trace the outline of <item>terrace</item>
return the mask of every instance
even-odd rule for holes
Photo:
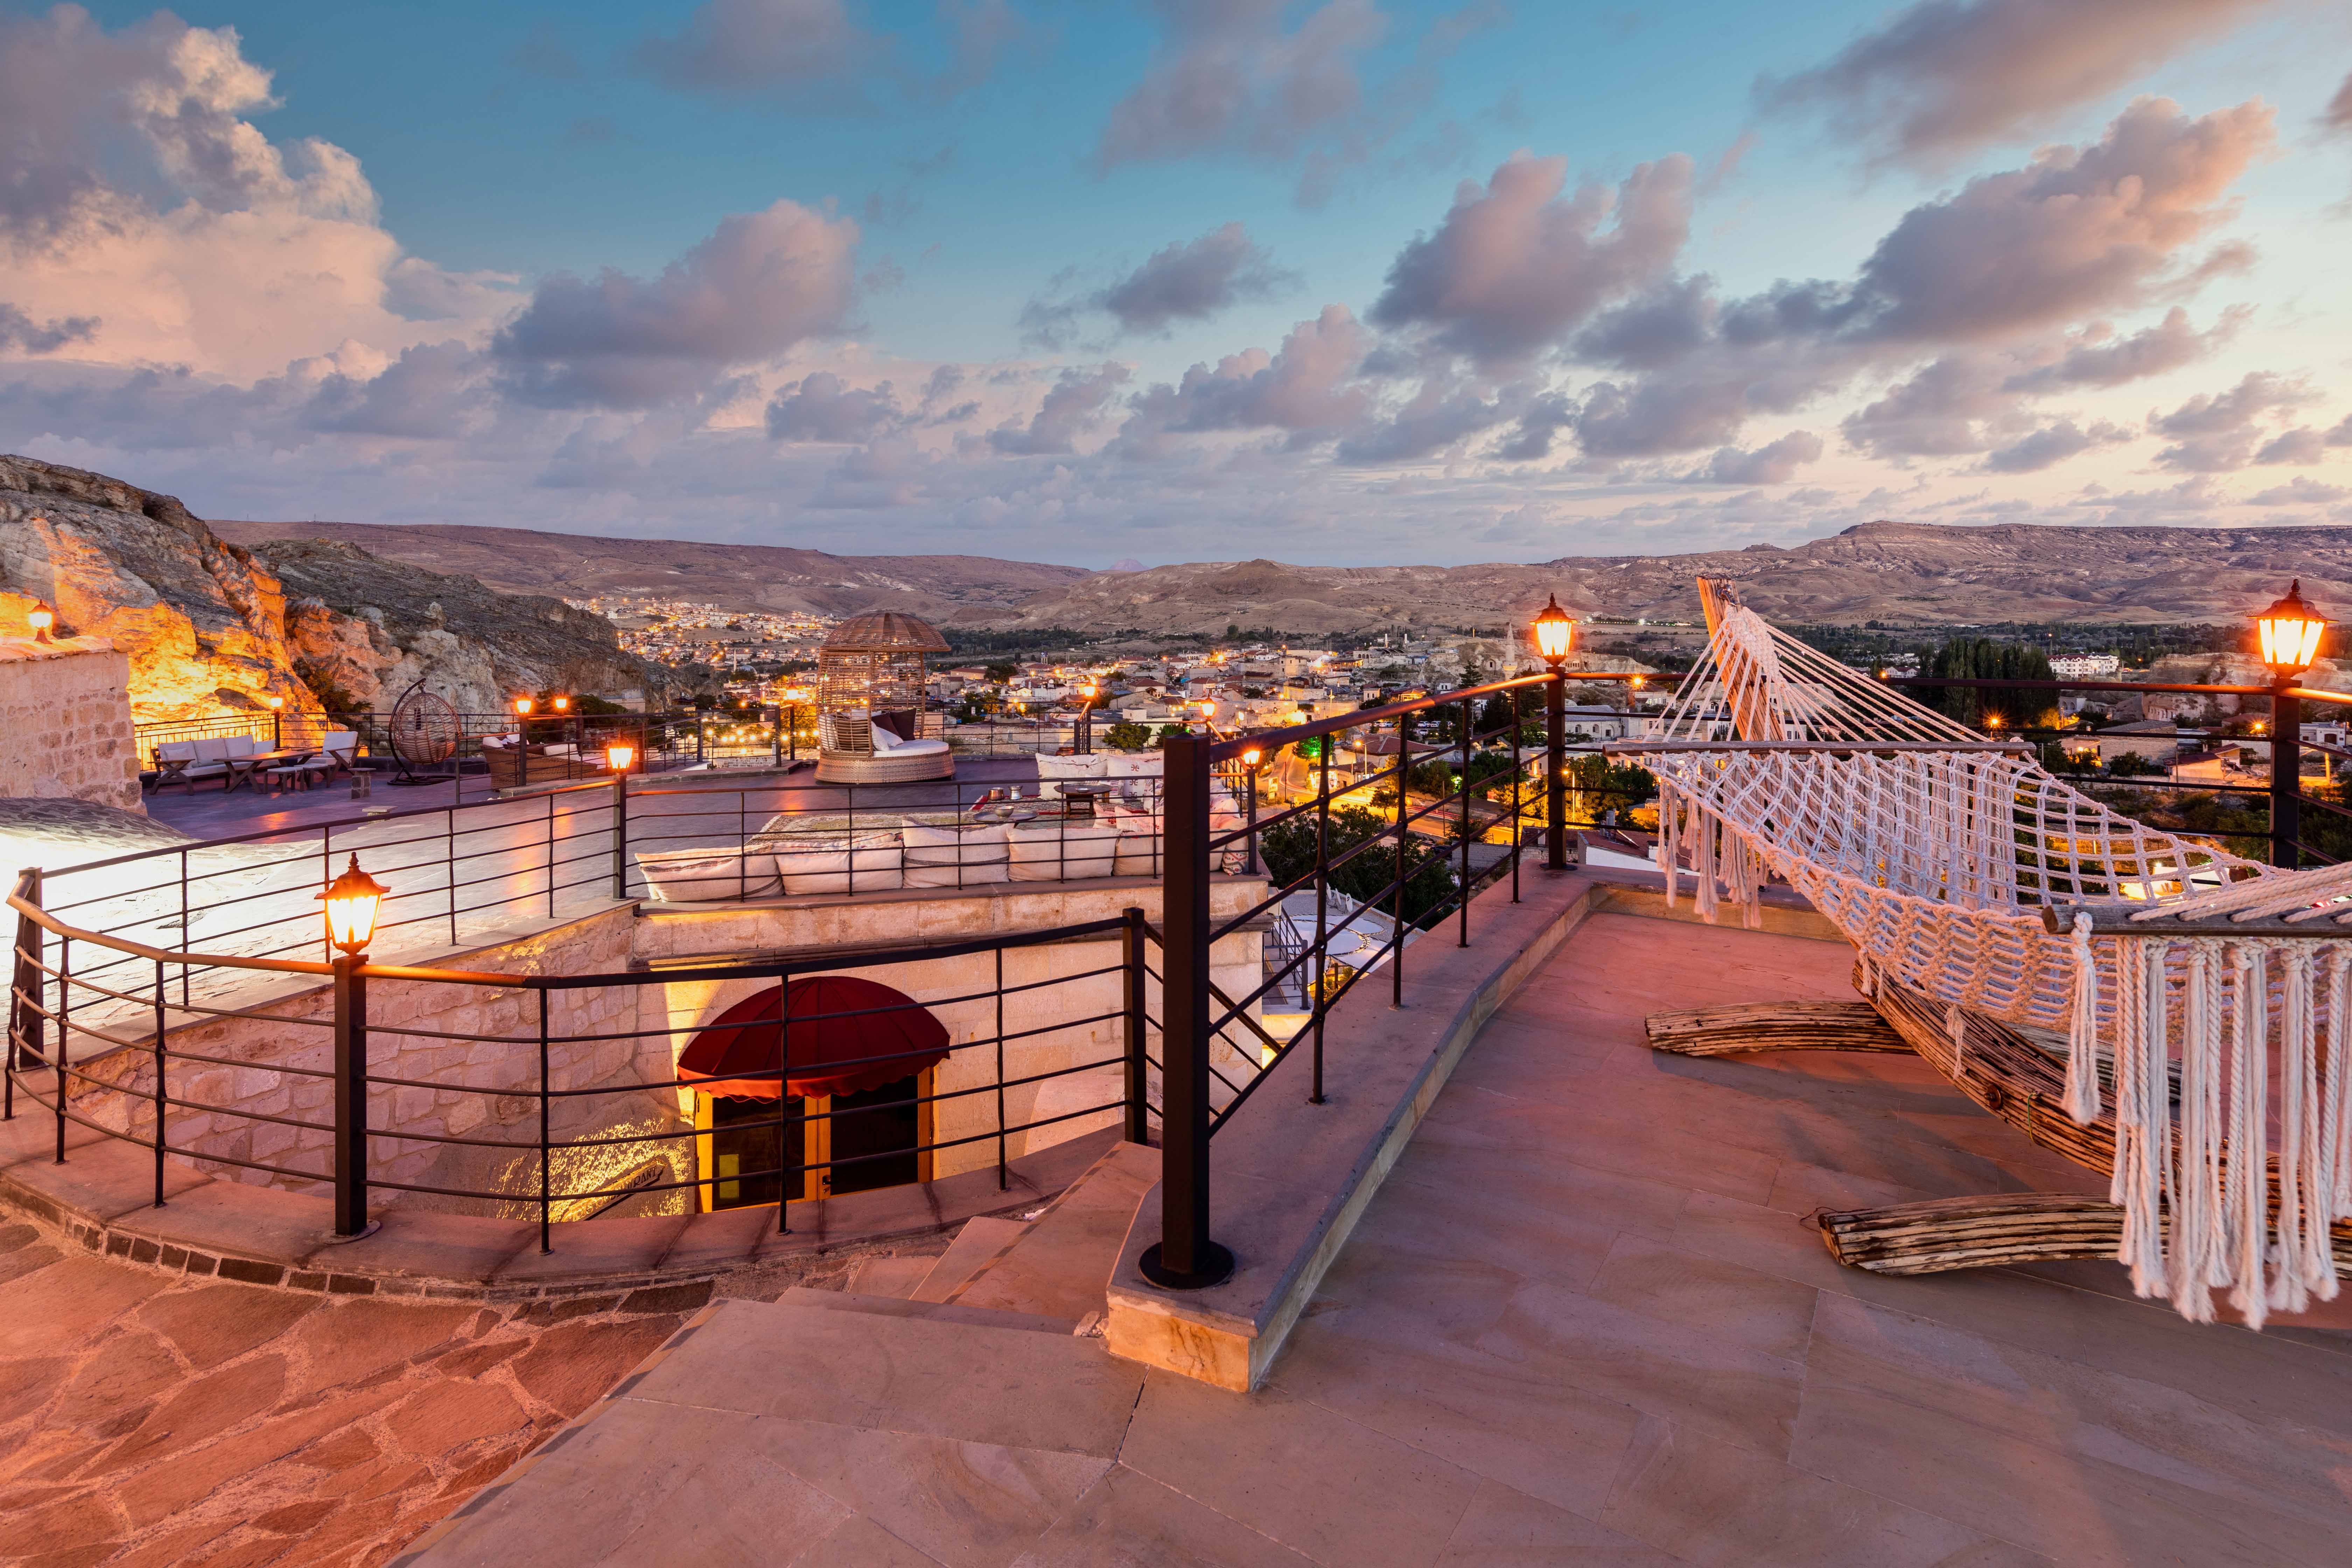
[[[1848,940],[1784,884],[1710,923],[1649,871],[1571,867],[1563,679],[1545,675],[1297,727],[1258,742],[1320,742],[1281,799],[1255,800],[1238,742],[1184,741],[1123,795],[1149,867],[1125,877],[1087,835],[1119,815],[1056,816],[1050,878],[981,881],[959,839],[911,889],[908,828],[968,818],[988,779],[828,792],[793,776],[616,791],[604,783],[371,822],[270,824],[262,865],[166,852],[232,895],[155,901],[181,878],[51,870],[16,896],[21,921],[1,1194],[32,1220],[5,1237],[16,1481],[40,1546],[90,1561],[626,1561],[757,1553],[782,1536],[807,1560],[849,1562],[2313,1563],[2333,1561],[2347,1527],[2352,1308],[2316,1300],[2263,1327],[2191,1323],[2081,1247],[1916,1276],[1841,1262],[1834,1221],[1969,1194],[2091,1194],[2106,1182],[1993,1116],[1926,1043],[1859,1030]],[[1538,704],[1549,713],[1537,781],[1515,764],[1444,795],[1391,788],[1381,836],[1340,847],[1332,813],[1381,779],[1333,773],[1342,731],[1450,714],[1454,748],[1517,747]],[[1670,1043],[1694,1014],[1843,1004],[1844,1046],[1696,1054]],[[839,889],[769,892],[741,868],[690,901],[656,898],[643,856],[789,858],[840,838]],[[365,959],[321,952],[315,891],[350,850],[388,884]],[[832,1032],[913,1009],[940,1033],[840,1050]],[[898,887],[858,887],[860,837],[896,834]],[[797,987],[850,977],[889,985],[899,1003],[848,1003]],[[1402,920],[1389,914],[1434,856],[1446,892]],[[1261,841],[1288,827],[1313,853],[1270,873]],[[859,1140],[903,1110],[907,1142]],[[920,1064],[869,1092],[852,1078]]]

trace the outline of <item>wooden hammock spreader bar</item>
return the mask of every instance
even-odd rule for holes
[[[1912,1049],[1866,1002],[1794,1001],[1653,1014],[1645,1020],[1649,1046],[1654,1049],[1693,1057],[1716,1057],[1753,1052],[1808,1049],[1912,1054]]]
[[[2239,921],[2225,914],[2186,920],[2161,915],[2138,921],[2131,917],[2147,910],[2147,905],[2047,905],[2042,911],[2043,925],[2053,934],[2071,936],[2077,913],[2088,913],[2093,935],[2100,937],[2148,937],[2175,940],[2193,936],[2284,938],[2343,940],[2352,923],[2352,906],[2314,908],[2295,919],[2268,917]]]

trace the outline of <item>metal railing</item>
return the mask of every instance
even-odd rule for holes
[[[562,1223],[683,1194],[698,1208],[760,1206],[730,1201],[773,1184],[779,1232],[790,1232],[792,1202],[895,1184],[879,1178],[955,1150],[991,1145],[1000,1189],[1008,1186],[1013,1141],[1087,1118],[1113,1118],[1128,1141],[1150,1141],[1151,1056],[1144,911],[1010,935],[796,959],[551,976],[180,952],[80,929],[44,906],[42,873],[22,872],[7,901],[18,914],[2,1115],[14,1119],[20,1098],[55,1121],[55,1160],[67,1162],[72,1126],[152,1151],[154,1206],[168,1203],[167,1157],[236,1170],[276,1185],[330,1187],[340,1236],[370,1229],[372,1198],[385,1193],[537,1220],[543,1252]],[[793,1013],[793,979],[976,957],[992,959],[989,984],[927,994],[911,1004],[932,1014],[961,1009],[968,1025],[940,1051],[824,1054],[809,1080],[908,1067],[845,1107],[835,1097],[791,1093],[796,1038],[908,1005]],[[751,982],[780,988],[775,1019],[601,1028],[576,1001],[686,984]],[[197,965],[328,982],[331,1005],[325,1016],[191,1002],[184,973]],[[764,1030],[774,1042],[774,1065],[690,1076],[675,1066],[678,1036]],[[712,1083],[772,1085],[775,1111],[732,1119],[649,1114],[648,1106],[691,1090],[717,1101]],[[1007,981],[1005,956],[1055,944],[1117,942],[1117,958],[1039,980]],[[1101,1098],[1024,1118],[1009,1115],[1007,1093],[1088,1074],[1104,1079]],[[244,1019],[304,1039],[273,1058],[203,1048],[210,1025]],[[1106,982],[1041,1026],[1008,1027],[1007,1000]],[[1116,1046],[1090,1053],[1087,1040],[1065,1041],[1058,1066],[1007,1059],[1027,1042],[1115,1025]],[[512,1026],[499,1030],[425,1027],[472,1005],[520,994]],[[889,1117],[916,1120],[917,1137],[842,1154],[840,1131]],[[422,1091],[479,1114],[399,1120],[403,1091]],[[626,1074],[583,1084],[578,1065],[616,1046],[631,1053]],[[370,1018],[370,985],[404,986],[399,1024]],[[271,1080],[232,1103],[207,1097],[225,1074]],[[465,1068],[435,1069],[456,1047],[474,1047]],[[723,1138],[739,1151],[724,1168],[712,1149]],[[492,1179],[463,1183],[451,1171],[488,1171]],[[943,1117],[966,1130],[939,1133]]]
[[[1408,944],[1454,921],[1456,945],[1470,945],[1469,905],[1483,883],[1507,879],[1516,902],[1536,804],[1548,870],[1566,868],[1569,787],[1563,696],[1568,679],[1624,679],[1621,675],[1558,671],[1495,682],[1248,736],[1174,740],[1166,746],[1167,871],[1163,880],[1164,1019],[1162,1237],[1142,1258],[1146,1277],[1172,1289],[1202,1289],[1229,1277],[1234,1259],[1210,1234],[1210,1142],[1291,1055],[1308,1057],[1307,1104],[1325,1102],[1325,1025],[1333,1007],[1380,967],[1389,969],[1391,1005],[1403,1005]],[[1247,994],[1227,997],[1211,983],[1210,958],[1213,943],[1295,898],[1313,900],[1311,925],[1268,963],[1265,981]],[[1210,876],[1221,855],[1238,844],[1253,867],[1271,849],[1267,896],[1221,921],[1211,920]],[[1260,813],[1254,771],[1234,768],[1252,749],[1263,758],[1303,754],[1313,775],[1297,799]],[[1381,728],[1396,734],[1395,762],[1333,779],[1334,741],[1349,731]],[[1258,1026],[1248,1009],[1291,980],[1312,1001],[1299,1027],[1285,1041]],[[1212,1046],[1237,1023],[1255,1030],[1265,1050],[1258,1072],[1237,1080],[1217,1066]],[[1449,754],[1448,788],[1429,777],[1423,731],[1436,727]],[[1529,698],[1542,698],[1540,747],[1529,746]],[[1503,852],[1479,866],[1473,847],[1500,831]],[[1530,750],[1541,758],[1540,783],[1531,788],[1525,764]],[[1243,805],[1238,816],[1222,802],[1238,784]]]

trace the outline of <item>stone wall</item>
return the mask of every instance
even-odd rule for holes
[[[383,1187],[374,1198],[416,1207],[536,1217],[540,1101],[537,992],[524,987],[377,979],[369,984],[370,1063],[374,1075],[412,1080],[371,1090],[371,1181],[517,1194],[499,1205]],[[932,1008],[957,1047],[935,1075],[934,1142],[955,1143],[933,1157],[934,1179],[994,1163],[1000,1130],[1110,1103],[1124,1094],[1121,949],[1117,934],[1005,951],[1003,961],[1006,1079],[1087,1069],[1007,1089],[998,1103],[996,954],[908,959],[855,970]],[[622,973],[635,957],[673,963],[741,962],[757,955],[1042,929],[1113,918],[1131,905],[1157,920],[1158,884],[1109,879],[1011,891],[955,891],[669,913],[620,907],[440,962],[476,973],[547,975]],[[215,1175],[305,1190],[331,1173],[331,996],[322,985],[249,1008],[253,1015],[173,1027],[172,1050],[219,1059],[173,1065],[171,1142]],[[693,1092],[626,1087],[675,1079],[677,1058],[702,1026],[774,980],[665,981],[648,974],[645,984],[549,991],[549,1034],[625,1037],[551,1043],[546,1081],[556,1091],[606,1088],[610,1094],[558,1094],[549,1108],[553,1140],[680,1132],[693,1126]],[[145,1136],[152,1130],[152,1057],[134,1047],[79,1064],[104,1082],[77,1089],[78,1109],[91,1119]],[[661,1142],[562,1151],[549,1169],[553,1194],[605,1186],[648,1158],[666,1157],[671,1181],[693,1177],[693,1139],[679,1136]],[[1262,973],[1261,935],[1244,929],[1217,944],[1212,975],[1229,996],[1254,990]],[[1113,1108],[1003,1137],[1003,1155],[1013,1159],[1120,1121]],[[1234,878],[1213,883],[1213,919],[1229,919],[1264,896],[1264,880]],[[1236,1083],[1256,1069],[1255,1041],[1237,1025],[1219,1050],[1219,1067]],[[616,1213],[680,1212],[690,1194],[635,1198]],[[282,1166],[289,1176],[228,1162]]]
[[[27,637],[0,637],[0,731],[8,740],[0,750],[0,795],[79,799],[132,811],[143,811],[129,696],[129,657],[100,637],[67,637],[45,645]]]

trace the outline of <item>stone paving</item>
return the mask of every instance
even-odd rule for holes
[[[2352,1546],[2352,1297],[2258,1335],[2135,1300],[2111,1262],[1898,1279],[1840,1268],[1808,1216],[1819,1206],[2101,1184],[1969,1105],[1916,1058],[1803,1052],[1700,1061],[1649,1052],[1640,1025],[1652,1010],[1850,993],[1843,943],[1596,914],[1482,1032],[1371,1205],[1261,1391],[1240,1396],[1111,1358],[1097,1341],[795,1307],[723,1304],[564,1440],[420,1542],[419,1567],[788,1562],[799,1564],[1329,1564],[2034,1568],[2149,1565],[2341,1568]]]
[[[708,1286],[521,1311],[336,1298],[180,1278],[57,1247],[28,1224],[0,1224],[0,1562],[42,1568],[378,1564],[589,1404],[671,1333]]]

